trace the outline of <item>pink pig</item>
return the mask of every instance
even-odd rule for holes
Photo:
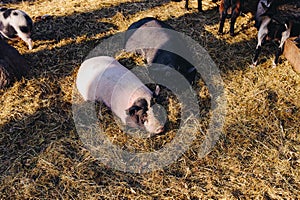
[[[155,92],[153,93],[130,71],[119,63],[118,61],[111,57],[101,56],[89,59],[83,62],[78,72],[76,83],[79,93],[83,96],[84,100],[91,100],[89,101],[101,100],[112,110],[114,114],[120,118],[123,123],[131,127],[138,127],[144,129],[150,133],[157,134],[164,131],[164,127],[154,115],[153,109],[151,105],[152,100],[158,95],[159,87],[157,87]]]

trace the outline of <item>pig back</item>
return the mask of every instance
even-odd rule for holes
[[[165,52],[163,49],[167,49],[172,50],[174,49],[174,45],[173,36],[168,30],[174,30],[172,27],[156,19],[151,17],[147,17],[136,22],[131,25],[126,33],[125,40],[125,49],[128,51],[134,51],[141,55],[145,56],[148,64],[157,63],[164,64],[168,65],[171,60],[176,58],[176,55],[171,55],[171,57],[166,60],[162,60],[158,61],[158,56]],[[143,28],[148,28],[146,30]]]
[[[165,23],[161,21],[154,18],[149,17],[140,20],[134,23],[129,27],[127,32],[126,32],[124,48],[130,52],[134,52],[141,55],[146,59],[149,66],[149,70],[150,74],[156,75],[156,73],[161,74],[167,74],[168,67],[172,68],[176,70],[186,77],[191,84],[195,79],[196,71],[195,67],[189,62],[193,60],[191,51],[187,45],[187,42],[180,33],[176,32],[172,27]],[[153,65],[153,63],[160,64],[162,66],[156,67],[159,65]]]
[[[113,58],[105,56],[100,56],[89,59],[83,62],[78,72],[76,84],[79,92],[85,100],[89,100],[93,101],[98,100],[103,101],[107,106],[111,108],[113,112],[123,120],[126,115],[125,110],[129,108],[137,98],[143,97],[150,101],[152,94],[150,90],[129,70],[123,66],[117,61]]]

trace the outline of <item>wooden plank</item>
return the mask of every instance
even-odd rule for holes
[[[297,46],[297,44],[300,46],[299,44],[294,41],[297,38],[288,38],[285,43],[284,50],[283,54],[286,58],[292,65],[294,69],[297,73],[300,73],[300,50]]]

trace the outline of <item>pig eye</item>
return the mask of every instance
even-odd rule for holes
[[[141,119],[140,119],[143,125],[146,121],[148,121],[147,117],[147,113],[143,113],[145,114],[142,114]]]

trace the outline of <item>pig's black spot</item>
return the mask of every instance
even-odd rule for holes
[[[9,17],[11,14],[11,12],[15,9],[9,9],[5,10],[5,12],[3,14],[3,15],[5,19]]]
[[[13,15],[18,16],[18,13],[17,12],[13,12]]]
[[[17,33],[15,29],[13,29],[15,28],[10,25],[7,26],[7,31],[6,36],[9,38],[16,38],[17,37]]]
[[[4,7],[0,8],[0,12],[2,12],[8,9],[6,8],[2,8]]]
[[[29,33],[30,32],[29,27],[25,26],[21,26],[19,27],[22,32],[25,33]]]
[[[32,19],[27,15],[25,15],[25,17],[29,31],[29,33],[32,29],[33,25]]]

